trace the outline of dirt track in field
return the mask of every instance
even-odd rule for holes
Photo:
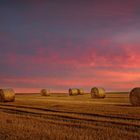
[[[72,125],[78,126],[79,122],[83,127],[92,127],[92,124],[101,126],[106,127],[113,127],[113,126],[121,129],[122,125],[124,127],[129,127],[129,128],[132,132],[135,127],[135,131],[140,129],[140,118],[126,117],[111,115],[107,115],[92,113],[87,113],[69,112],[57,110],[40,108],[36,107],[23,106],[9,105],[0,105],[0,110],[11,114],[26,115],[37,117],[42,117],[47,120],[55,121],[55,123],[57,123],[65,125],[67,125],[62,123],[65,122],[70,122],[74,124]]]

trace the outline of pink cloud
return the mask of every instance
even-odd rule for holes
[[[17,76],[10,77],[10,75],[1,76],[4,82],[3,86],[8,85],[14,87],[19,93],[23,90],[27,92],[31,91],[32,92],[37,92],[42,88],[41,85],[46,86],[54,87],[53,92],[60,91],[62,89],[57,87],[63,87],[62,91],[66,92],[68,87],[84,87],[89,91],[91,87],[96,86],[100,86],[104,87],[108,90],[130,90],[132,87],[139,86],[140,72],[139,73],[140,67],[140,57],[139,55],[140,51],[139,46],[139,42],[136,43],[132,42],[128,43],[124,41],[125,42],[115,42],[115,39],[113,40],[107,38],[103,39],[99,39],[95,41],[91,39],[85,41],[84,43],[87,47],[82,48],[82,46],[80,43],[76,47],[71,38],[64,42],[57,40],[55,42],[51,43],[46,47],[42,44],[40,39],[36,41],[32,40],[28,47],[34,47],[37,43],[37,47],[32,55],[24,53],[20,53],[16,52],[16,49],[3,55],[3,59],[0,61],[13,68],[13,67],[17,68],[21,67],[21,69],[25,72],[24,76]],[[49,69],[55,73],[58,73],[54,76],[52,75],[44,77],[40,75],[40,69]],[[68,75],[59,76],[59,71],[60,73],[66,66],[69,72]],[[37,75],[28,77],[29,75],[25,76],[28,71],[32,72],[36,71]],[[66,46],[64,48],[58,47],[62,45]],[[30,85],[30,87],[27,86]]]
[[[60,50],[61,51],[57,51],[55,46],[49,45],[52,47],[45,47],[41,46],[37,48],[35,53],[32,55],[21,54],[13,53],[13,52],[5,54],[5,58],[3,61],[8,64],[11,65],[17,65],[21,62],[27,65],[26,69],[27,68],[31,66],[37,65],[42,66],[49,65],[53,66],[54,65],[64,65],[78,67],[100,67],[121,68],[140,68],[138,64],[140,64],[140,59],[139,52],[140,52],[139,48],[139,44],[122,44],[114,44],[109,40],[105,39],[106,40],[101,40],[97,41],[94,43],[90,42],[84,45],[90,46],[82,50],[79,45],[79,47],[75,47],[74,49],[70,48],[72,47],[70,44],[70,46]],[[93,48],[91,47],[94,46]]]
[[[90,88],[94,86],[99,86],[104,87],[108,92],[108,90],[112,90],[127,91],[136,86],[139,86],[140,72],[133,72],[108,70],[88,69],[82,70],[78,69],[74,71],[73,71],[71,76],[65,77],[38,77],[40,76],[32,77],[19,77],[3,78],[3,81],[6,83],[12,83],[13,87],[19,92],[19,91],[22,92],[22,89],[26,90],[26,92],[33,91],[38,91],[42,88],[51,88],[53,92],[61,91],[65,92],[71,87],[82,87],[86,88],[86,91],[90,91]],[[20,84],[23,85],[20,90],[19,86]],[[61,86],[66,88],[54,88],[57,87],[61,87]],[[27,87],[27,85],[32,85],[32,87]]]

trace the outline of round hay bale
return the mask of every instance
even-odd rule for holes
[[[69,91],[69,95],[78,95],[78,93],[79,93],[77,88],[70,88]]]
[[[0,102],[11,102],[15,101],[15,93],[13,89],[0,89]]]
[[[130,91],[129,96],[130,103],[135,106],[140,106],[140,87],[135,87],[137,88],[134,88]]]
[[[79,90],[78,88],[78,93],[79,95],[83,95],[84,93],[84,91],[81,87]]]
[[[93,87],[91,90],[91,97],[94,98],[105,98],[105,89],[103,88]]]
[[[50,90],[48,89],[42,89],[40,93],[41,93],[42,96],[50,96]]]

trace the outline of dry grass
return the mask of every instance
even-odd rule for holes
[[[65,94],[54,94],[47,98],[43,97],[38,94],[34,94],[28,95],[17,95],[15,103],[0,103],[0,139],[3,140],[23,140],[39,140],[37,139],[46,140],[95,140],[105,140],[103,139],[112,140],[136,140],[140,139],[140,108],[131,106],[128,98],[128,94],[107,94],[107,97],[104,99],[91,99],[90,94],[83,95],[79,96],[69,96]]]

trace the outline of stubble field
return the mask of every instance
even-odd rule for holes
[[[39,94],[17,94],[15,102],[0,103],[0,140],[140,140],[140,107],[133,107],[129,102],[128,93],[108,93],[105,99],[91,99],[90,94],[81,95],[77,96],[69,96],[66,94],[52,94],[51,96],[47,97],[40,96]]]

